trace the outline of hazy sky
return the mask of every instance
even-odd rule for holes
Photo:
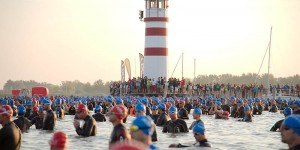
[[[120,80],[120,61],[128,57],[131,62],[132,75],[139,76],[139,64],[138,53],[144,53],[144,42],[145,24],[138,19],[138,11],[144,9],[144,0],[0,0],[0,67],[1,71],[0,84],[0,90],[7,80],[34,80],[58,84],[66,80],[79,80],[83,82],[93,82],[99,79],[106,81],[115,80]],[[196,59],[196,74],[218,74],[229,73],[237,75],[250,72],[257,72],[268,44],[270,33],[270,27],[273,26],[271,53],[271,73],[277,77],[294,75],[300,72],[299,62],[300,34],[300,0],[169,0],[169,66],[168,71],[170,75],[173,71],[176,63],[182,52],[184,53],[184,77],[194,78],[194,59]],[[174,77],[181,77],[181,63],[175,71]],[[267,73],[267,60],[262,69],[262,73]]]

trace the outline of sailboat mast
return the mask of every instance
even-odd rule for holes
[[[267,86],[267,95],[266,93],[267,97],[268,97],[270,90],[270,81],[269,77],[270,73],[269,75],[270,71],[270,60],[271,48],[271,44],[272,32],[272,28],[271,26],[270,35],[269,47],[269,51],[268,66],[268,71]]]

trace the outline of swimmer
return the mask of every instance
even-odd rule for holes
[[[203,123],[204,124],[202,120],[201,121],[202,110],[199,108],[195,108],[193,112],[193,119],[195,119],[195,121],[190,125],[189,130],[192,130],[194,126],[198,124],[199,123]]]
[[[184,133],[189,132],[186,122],[182,119],[178,118],[177,114],[178,112],[176,107],[175,106],[171,106],[168,112],[168,113],[170,116],[171,120],[167,121],[167,122],[164,126],[162,132],[165,133],[182,133],[180,132]]]
[[[95,108],[94,112],[95,110],[95,114],[91,116],[98,122],[106,122],[106,118],[105,117],[102,113],[102,107],[98,105],[96,105]]]
[[[25,117],[26,109],[24,106],[19,106],[18,109],[18,114],[17,119],[14,120],[14,123],[19,127],[22,132],[23,134],[23,132],[27,132],[27,129],[28,131],[31,125],[30,121]]]
[[[300,115],[290,115],[284,120],[280,128],[282,142],[288,144],[289,150],[299,150],[300,148]]]
[[[78,120],[74,120],[73,124],[76,130],[76,133],[81,136],[87,137],[91,136],[95,136],[97,132],[96,123],[95,119],[89,115],[89,113],[86,105],[82,104],[79,104],[76,110],[76,115],[78,119],[83,120],[84,120],[84,123],[82,127],[80,127],[80,122]]]

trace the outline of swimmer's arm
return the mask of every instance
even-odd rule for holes
[[[173,144],[169,145],[169,148],[178,148],[189,147],[191,146],[183,145],[179,143],[180,144]]]

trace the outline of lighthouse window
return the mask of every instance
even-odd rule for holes
[[[157,8],[164,8],[164,0],[159,0],[159,7]]]
[[[156,8],[157,6],[157,0],[151,0],[151,8]]]

